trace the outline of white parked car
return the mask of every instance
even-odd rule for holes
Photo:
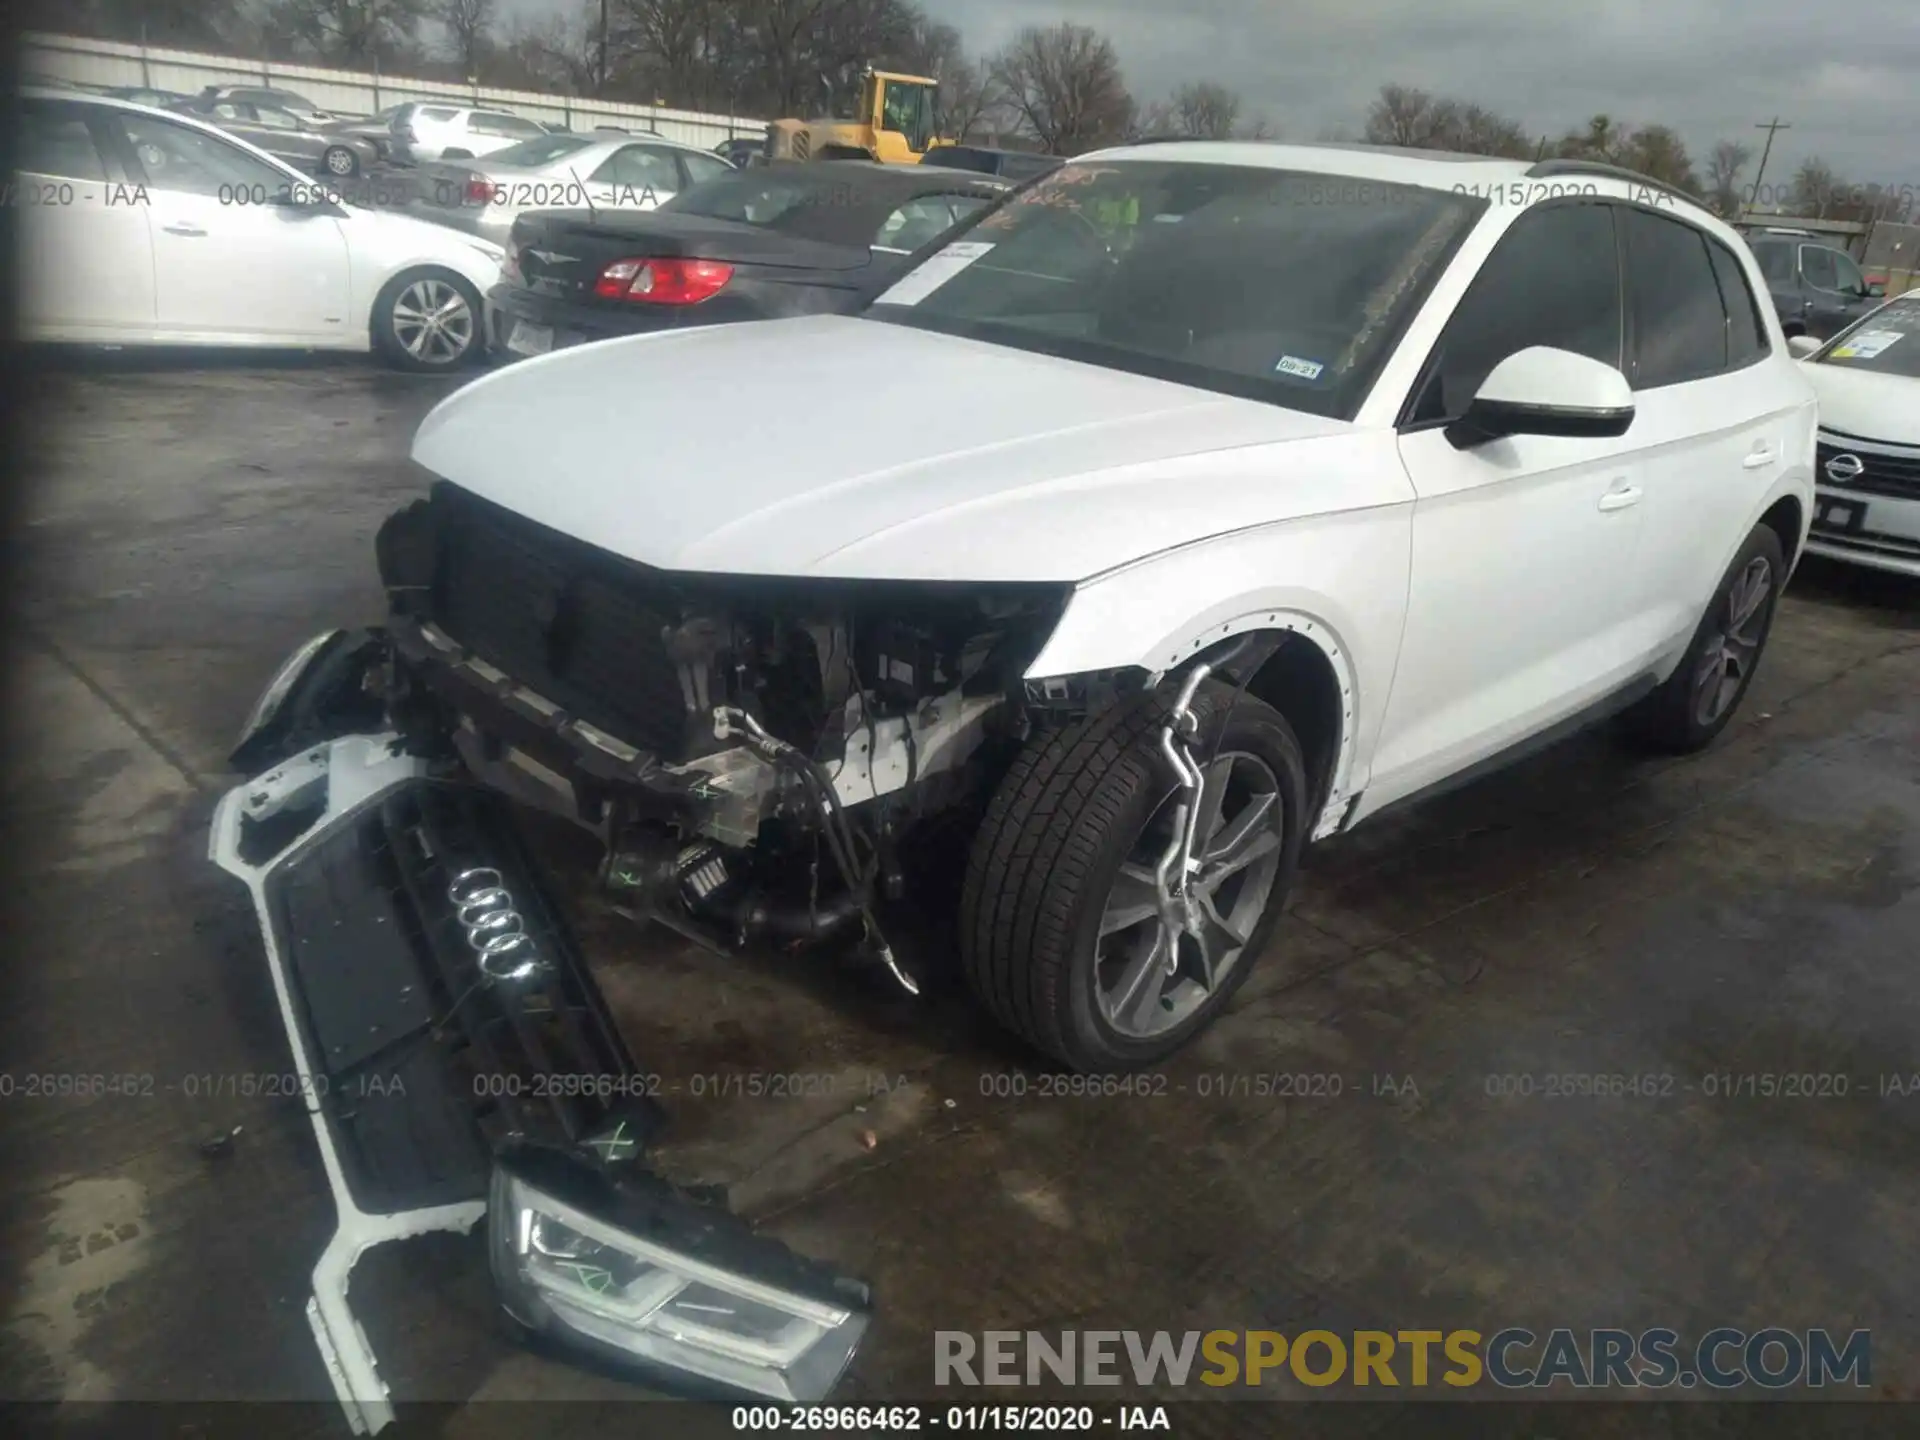
[[[392,157],[403,164],[430,160],[481,157],[548,133],[543,125],[504,110],[420,102],[404,104],[391,120]]]
[[[195,119],[102,98],[35,90],[21,93],[13,208],[22,260],[18,313],[22,337],[35,341],[112,345],[217,345],[378,351],[401,368],[448,371],[479,355],[481,296],[498,279],[501,248],[400,214],[343,204],[327,187],[252,146]]]
[[[1819,398],[1818,497],[1808,550],[1832,558],[1920,578],[1920,292],[1891,299],[1827,343],[1790,341],[1809,353],[1804,363]]]
[[[498,151],[483,160],[453,160],[424,163],[412,180],[414,215],[474,233],[504,247],[517,217],[534,210],[649,211],[692,185],[735,172],[724,160],[707,150],[654,136],[545,134]]]
[[[1747,246],[1703,209],[1620,171],[1331,147],[1175,142],[1085,155],[993,206],[856,314],[676,329],[554,352],[470,383],[423,421],[412,456],[438,483],[387,521],[375,544],[391,610],[380,630],[329,632],[299,649],[264,691],[233,762],[252,777],[217,807],[211,854],[252,890],[299,1071],[352,1114],[313,1119],[343,1213],[311,1310],[343,1399],[369,1425],[385,1417],[384,1387],[345,1300],[345,1269],[366,1242],[488,1218],[493,1271],[512,1316],[557,1341],[785,1399],[818,1399],[865,1325],[865,1291],[715,1238],[713,1210],[663,1204],[609,1012],[496,794],[545,803],[596,833],[622,906],[719,947],[842,935],[908,991],[920,980],[887,940],[887,903],[937,873],[941,823],[970,847],[956,925],[960,964],[981,1004],[1053,1062],[1094,1072],[1153,1064],[1220,1015],[1278,925],[1303,847],[1610,713],[1659,750],[1696,751],[1725,728],[1752,680],[1813,509],[1814,391],[1786,344]],[[456,1167],[440,1138],[473,1082],[466,1066],[518,1078],[487,1095],[567,1095],[493,1113]],[[412,1034],[406,1097],[368,1097],[353,1076]],[[858,386],[857,417],[822,415],[822,376]],[[600,1076],[593,1089],[543,1090],[559,1072]]]

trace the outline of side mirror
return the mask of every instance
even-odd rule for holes
[[[1787,347],[1789,354],[1795,358],[1805,358],[1816,353],[1822,348],[1823,342],[1807,335],[1794,335],[1787,338]]]
[[[1886,294],[1886,287],[1884,283],[1878,282],[1869,282],[1865,289],[1865,295],[1870,298],[1883,298]]]
[[[1617,367],[1555,347],[1533,346],[1507,357],[1488,375],[1463,416],[1445,431],[1456,448],[1464,449],[1508,436],[1527,434],[1575,438],[1605,438],[1623,435],[1633,422],[1635,410],[1630,384]]]

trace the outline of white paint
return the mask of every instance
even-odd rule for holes
[[[59,1398],[71,1404],[115,1400],[115,1378],[83,1356],[84,1342],[91,1325],[118,1303],[113,1289],[137,1274],[150,1260],[151,1240],[146,1187],[128,1177],[104,1176],[72,1180],[52,1192],[53,1213],[48,1223],[46,1246],[27,1263],[21,1287],[9,1306],[6,1327],[14,1336],[43,1350],[59,1379]]]
[[[389,1214],[365,1213],[355,1205],[321,1105],[325,1078],[306,1049],[266,895],[266,884],[275,871],[386,794],[425,773],[422,761],[392,752],[393,735],[350,736],[302,755],[222,796],[208,836],[212,862],[244,882],[252,895],[277,1001],[338,1215],[338,1227],[313,1270],[313,1290],[306,1307],[307,1318],[338,1398],[354,1433],[375,1433],[393,1419],[393,1408],[369,1341],[347,1301],[351,1272],[362,1253],[378,1244],[439,1230],[465,1232],[485,1215],[484,1199]],[[241,818],[264,819],[325,785],[328,803],[319,821],[280,853],[256,867],[240,857]]]
[[[461,275],[482,295],[499,277],[500,248],[439,225],[388,211],[348,207],[344,214],[296,213],[274,205],[223,203],[221,197],[147,185],[137,199],[102,182],[26,174],[17,184],[73,187],[74,203],[15,206],[27,274],[22,289],[22,333],[28,340],[77,343],[280,346],[357,351],[370,349],[372,305],[389,279],[415,267],[436,266]],[[98,97],[29,89],[27,95],[101,107],[202,133],[276,174],[292,195],[314,194],[321,184],[243,141],[183,115],[165,114]]]
[[[1771,355],[1726,376],[1635,393],[1612,368],[1545,351],[1501,368],[1494,387],[1636,412],[1625,436],[1603,440],[1518,436],[1459,451],[1437,430],[1399,432],[1398,418],[1448,320],[1504,233],[1536,204],[1572,193],[1648,207],[1713,235],[1739,259],[1756,294],[1767,290],[1742,238],[1696,205],[1636,182],[1585,176],[1529,180],[1520,161],[1438,163],[1389,154],[1283,146],[1171,144],[1097,158],[1264,165],[1499,196],[1462,243],[1349,423],[1121,372],[868,319],[827,317],[637,337],[545,357],[473,383],[428,415],[413,454],[428,469],[548,525],[649,565],[698,571],[861,578],[1072,581],[1076,592],[1028,678],[1139,665],[1157,676],[1213,642],[1253,628],[1289,629],[1320,647],[1341,682],[1343,717],[1332,797],[1315,830],[1324,834],[1363,790],[1354,819],[1553,726],[1642,673],[1669,673],[1731,557],[1769,504],[1791,494],[1811,514],[1814,394],[1769,310],[1762,315]],[[864,397],[858,422],[830,425],[790,398],[797,375],[860,375]],[[757,418],[753,427],[684,424],[718,393]]]

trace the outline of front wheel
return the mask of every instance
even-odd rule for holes
[[[1646,748],[1660,753],[1685,754],[1704,749],[1726,727],[1747,692],[1764,651],[1787,569],[1779,536],[1769,527],[1761,524],[1747,538],[1710,601],[1686,653],[1670,678],[1621,717],[1628,736]]]
[[[371,323],[375,346],[393,363],[403,369],[424,372],[452,371],[476,358],[479,350],[481,299],[470,283],[448,271],[423,270],[404,273],[388,283],[375,301]]]
[[[1302,846],[1308,789],[1300,747],[1286,719],[1264,703],[1209,682],[1194,697],[1198,734],[1193,746],[1204,772],[1192,888],[1196,903],[1190,922],[1162,915],[1154,874],[1174,835],[1181,793],[1157,750],[1165,699],[1141,696],[1091,720],[1030,742],[999,788],[972,846],[962,900],[961,951],[969,986],[1000,1022],[1051,1057],[1078,1071],[1105,1072],[1142,1068],[1173,1053],[1220,1014],[1251,968],[1285,900]]]

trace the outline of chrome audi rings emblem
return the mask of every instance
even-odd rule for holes
[[[498,869],[488,867],[463,869],[448,886],[447,895],[477,959],[482,975],[490,981],[522,981],[541,969],[542,961]]]
[[[1861,476],[1865,468],[1864,462],[1856,455],[1849,453],[1841,453],[1833,456],[1828,460],[1824,468],[1828,478],[1837,483],[1847,483]]]

